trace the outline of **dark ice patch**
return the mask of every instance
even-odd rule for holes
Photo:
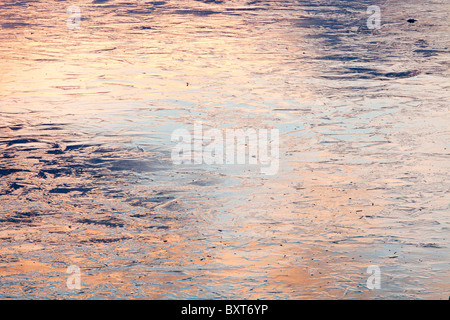
[[[30,26],[30,24],[21,22],[7,22],[9,23],[4,23],[2,24],[2,28],[7,29],[16,29],[18,28]]]
[[[129,239],[128,237],[122,237],[118,238],[98,238],[90,239],[88,242],[95,243],[112,243]],[[88,241],[82,241],[82,242],[86,242]]]
[[[195,0],[195,1],[204,3],[209,4],[219,4],[223,3],[223,0]]]
[[[418,49],[413,51],[416,53],[422,54],[425,57],[429,57],[438,55],[438,53],[443,52],[438,50],[424,49]]]
[[[421,72],[418,70],[410,70],[412,71],[397,72],[393,72],[384,74],[385,77],[391,78],[395,78],[399,79],[404,78],[408,78],[416,76],[420,74]]]
[[[24,187],[24,185],[19,184],[15,182],[10,185],[10,189],[12,189],[16,190]]]
[[[48,154],[53,154],[57,155],[60,154],[64,154],[64,151],[58,149],[56,150],[49,150],[45,152]]]
[[[5,223],[3,222],[16,223],[32,223],[32,219],[24,219],[12,218],[12,217],[10,218],[0,219],[0,223],[1,222]]]
[[[0,177],[2,177],[13,173],[20,172],[29,172],[28,170],[18,169],[4,169],[0,168]]]
[[[166,230],[170,228],[169,226],[149,226],[145,228],[151,229]]]
[[[119,227],[123,227],[124,225],[123,223],[117,222],[118,220],[119,219],[102,220],[84,219],[81,219],[77,220],[77,222],[85,224],[89,224],[100,225],[110,227],[115,227],[113,228]]]
[[[16,131],[19,130],[23,128],[23,125],[15,125],[13,126],[9,126],[9,129],[14,130],[12,131]]]
[[[49,193],[60,193],[64,194],[72,192],[80,192],[85,193],[93,189],[94,188],[83,188],[79,187],[81,188],[55,188],[50,190]]]
[[[215,14],[219,14],[222,13],[218,11],[206,10],[195,10],[187,9],[185,10],[177,10],[173,13],[178,14],[189,14],[197,16],[206,16]]]
[[[31,138],[23,138],[25,139],[20,139],[6,140],[0,141],[0,143],[5,143],[9,146],[16,144],[23,144],[36,142],[40,142],[39,140]]]

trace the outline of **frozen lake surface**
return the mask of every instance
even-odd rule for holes
[[[324,1],[227,1],[106,1],[3,1],[0,9],[0,297],[34,299],[97,298],[162,299],[448,299],[450,254],[449,175],[449,1]],[[279,129],[279,169],[276,175],[264,175],[256,165],[175,165],[171,159],[171,134],[180,127],[189,130],[198,121],[206,128]],[[81,290],[70,290],[66,285],[68,265],[81,269]],[[367,28],[367,6],[380,6],[381,29]],[[80,28],[68,28],[68,7],[73,4],[81,9]],[[367,288],[369,266],[380,267],[380,289]]]

